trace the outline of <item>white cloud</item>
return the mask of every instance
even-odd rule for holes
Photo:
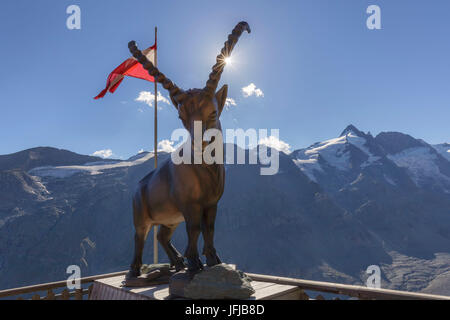
[[[138,154],[144,153],[145,152],[144,149],[140,149],[138,152]]]
[[[227,97],[225,102],[225,106],[228,107],[233,106],[237,106],[237,105],[234,99],[229,97]]]
[[[158,149],[158,151],[162,151],[165,152],[170,153],[176,150],[175,149],[173,146],[175,142],[168,140],[163,140],[159,142],[157,147]]]
[[[279,139],[274,136],[268,136],[270,137],[266,137],[259,140],[259,144],[262,144],[275,149],[283,152],[287,154],[291,154],[291,146],[287,143]]]
[[[248,86],[244,87],[241,89],[244,97],[249,97],[254,95],[257,97],[264,97],[264,94],[262,90],[258,88],[255,87],[257,86],[253,83],[250,83]]]
[[[91,155],[94,156],[105,158],[109,158],[113,156],[113,153],[111,149],[103,149],[105,150],[100,150],[96,151]]]
[[[148,91],[141,91],[135,101],[142,102],[146,104],[151,107],[153,107],[155,97],[153,93]],[[160,91],[158,91],[157,97],[157,101],[160,102],[170,105],[172,103],[166,97],[162,95]]]

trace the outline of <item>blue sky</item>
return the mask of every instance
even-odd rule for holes
[[[115,157],[127,158],[142,149],[153,150],[153,109],[135,100],[141,91],[153,91],[153,83],[127,77],[115,93],[97,101],[91,99],[103,89],[108,73],[129,56],[127,42],[135,39],[141,49],[153,44],[154,26],[158,26],[159,47],[158,64],[160,70],[181,87],[185,89],[204,86],[211,67],[228,34],[238,21],[247,20],[252,28],[252,34],[242,36],[233,53],[234,65],[226,67],[220,84],[229,84],[229,96],[237,102],[222,115],[223,128],[280,128],[280,137],[294,149],[337,136],[350,123],[375,135],[382,131],[401,131],[433,143],[449,142],[450,96],[450,58],[449,23],[450,1],[362,1],[289,0],[277,1],[248,0],[242,1],[110,1],[17,0],[4,2],[0,11],[1,70],[0,155],[38,146],[52,146],[86,154],[105,149],[111,149]],[[159,120],[159,139],[169,139],[172,131],[182,126],[173,106],[160,103]],[[373,3],[381,7],[382,30],[368,30],[366,26],[366,8]],[[81,7],[81,30],[67,30],[66,25],[66,9],[71,3]],[[241,89],[252,83],[264,93],[263,97],[244,97]]]

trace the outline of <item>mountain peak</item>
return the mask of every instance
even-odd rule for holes
[[[350,133],[353,133],[358,136],[363,137],[365,136],[365,134],[356,128],[354,125],[350,124],[344,129],[340,135],[340,137],[344,136]]]

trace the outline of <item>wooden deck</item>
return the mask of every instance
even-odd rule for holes
[[[128,288],[122,287],[122,283],[125,279],[125,275],[122,275],[96,280],[95,279],[92,290],[90,297],[90,300],[170,300],[168,284],[137,288]],[[297,286],[278,284],[269,282],[251,281],[252,286],[255,290],[255,294],[249,300],[300,300],[303,296],[303,291]]]

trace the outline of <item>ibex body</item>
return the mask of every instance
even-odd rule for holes
[[[217,204],[223,194],[225,179],[225,173],[223,162],[210,164],[203,163],[199,164],[189,163],[174,164],[171,159],[167,159],[155,170],[141,180],[133,199],[133,213],[135,229],[135,253],[130,269],[129,276],[139,276],[142,263],[142,253],[147,235],[152,226],[159,225],[158,240],[167,254],[172,265],[178,270],[183,269],[185,265],[183,257],[170,242],[171,237],[175,229],[181,222],[185,221],[188,238],[188,245],[184,255],[187,260],[187,266],[190,271],[196,271],[202,268],[197,246],[198,238],[202,232],[204,240],[204,248],[203,253],[209,266],[221,263],[214,247],[214,226],[217,210]],[[205,88],[182,91],[153,66],[137,48],[134,42],[130,42],[129,47],[132,54],[156,80],[161,83],[165,89],[169,90],[171,99],[176,108],[183,125],[191,133],[191,140],[186,142],[193,145],[194,129],[194,121],[202,121],[202,134],[209,129],[221,130],[220,118],[227,96],[227,88],[226,84],[216,93],[217,86],[225,64],[224,59],[230,55],[233,48],[244,30],[251,32],[247,22],[240,22],[229,36],[221,52],[218,56]],[[202,148],[206,147],[207,143],[203,142]]]

